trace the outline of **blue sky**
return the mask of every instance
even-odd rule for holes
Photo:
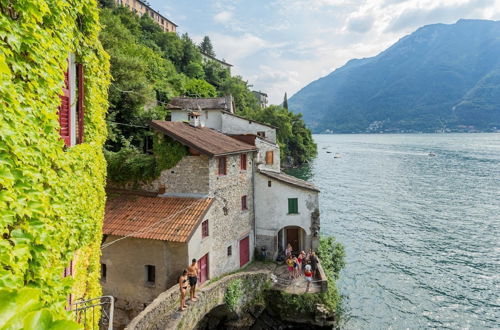
[[[423,25],[437,23],[453,23],[462,18],[491,19],[500,20],[500,0],[293,0],[210,0],[149,0],[152,7],[177,24],[179,33],[187,32],[197,43],[207,34],[211,39],[217,56],[234,65],[232,73],[243,76],[255,89],[268,93],[271,103],[281,103],[285,92],[290,96],[309,83],[327,74],[346,63],[349,59],[374,56],[404,36]]]

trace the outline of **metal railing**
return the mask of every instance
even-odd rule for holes
[[[71,311],[75,313],[75,320],[79,323],[83,324],[85,330],[90,329],[95,329],[97,309],[100,309],[101,315],[98,321],[98,329],[103,329],[113,330],[114,297],[110,296],[101,296],[101,297],[85,300],[81,300],[77,301],[72,305],[76,307]],[[88,321],[88,317],[91,319]]]

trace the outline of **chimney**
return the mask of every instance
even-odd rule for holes
[[[229,94],[225,96],[226,106],[227,111],[231,112],[230,113],[234,114],[234,108],[235,106],[233,96],[230,94]]]
[[[201,113],[200,112],[192,111],[188,113],[189,123],[192,127],[201,127],[201,123],[200,118]]]

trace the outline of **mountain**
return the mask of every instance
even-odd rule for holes
[[[374,57],[353,60],[328,75],[309,84],[288,100],[289,108],[302,113],[306,123],[315,133],[328,132],[349,133],[353,132],[472,131],[494,131],[500,129],[500,21],[474,20],[460,20],[454,24],[435,24],[422,27]]]

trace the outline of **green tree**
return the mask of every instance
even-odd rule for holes
[[[198,79],[191,79],[184,85],[184,95],[191,97],[217,97],[217,92],[214,86],[210,85],[209,83],[204,80]]]
[[[284,96],[283,107],[288,110],[288,104],[287,93],[285,92]]]
[[[213,48],[210,38],[207,36],[205,36],[199,46],[201,51],[202,52],[208,55],[215,57],[216,55]]]

